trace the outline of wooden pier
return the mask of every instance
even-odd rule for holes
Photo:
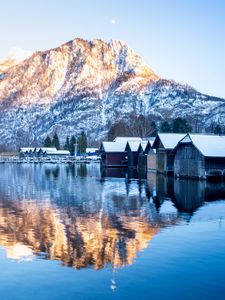
[[[0,156],[0,164],[8,163],[25,164],[40,164],[44,163],[53,164],[74,164],[87,163],[85,164],[94,163],[98,163],[100,162],[100,158],[96,158],[96,156],[94,159],[89,157],[88,158],[84,157],[67,157],[59,158],[39,157],[41,158],[34,157],[30,157],[22,158],[15,156],[10,156],[8,157],[4,156]]]

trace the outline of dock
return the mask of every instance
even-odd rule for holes
[[[85,157],[66,157],[60,158],[40,157],[31,157],[21,158],[14,156],[10,157],[0,156],[0,164],[8,163],[23,164],[71,164],[79,164],[83,163],[87,164],[92,163],[100,163],[100,158],[96,157],[95,158]]]

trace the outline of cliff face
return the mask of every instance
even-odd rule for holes
[[[16,63],[0,64],[0,132],[1,144],[12,144],[16,146],[32,144],[37,144],[48,134],[53,134],[56,130],[62,139],[66,139],[66,135],[78,134],[81,130],[85,130],[91,139],[99,139],[105,136],[110,126],[120,119],[126,120],[131,113],[148,115],[150,114],[159,119],[168,116],[182,116],[189,117],[200,125],[214,121],[218,121],[219,115],[225,122],[225,114],[224,110],[225,100],[211,97],[201,94],[189,87],[165,80],[161,80],[141,58],[137,55],[125,44],[119,41],[112,41],[108,43],[98,40],[88,41],[80,39],[75,39],[57,48],[42,52],[37,52],[26,59]]]

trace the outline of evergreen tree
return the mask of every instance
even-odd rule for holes
[[[108,132],[108,141],[113,141],[114,140],[116,136],[116,132],[115,125],[111,126],[111,127]]]
[[[78,144],[78,151],[80,154],[84,154],[86,152],[87,144],[87,138],[85,132],[82,132],[80,136],[79,135]]]
[[[171,125],[166,121],[163,121],[160,126],[160,132],[163,133],[171,133],[172,131]]]
[[[72,156],[73,154],[74,156],[74,150],[75,146],[74,145],[76,144],[76,140],[75,136],[72,136],[69,143],[69,150]]]
[[[49,136],[47,136],[44,141],[44,147],[51,147],[52,146],[52,142]]]
[[[157,135],[158,131],[157,125],[156,125],[155,121],[152,121],[151,124],[151,131],[150,136],[155,137]]]
[[[125,123],[125,122],[121,120],[111,126],[110,130],[108,132],[108,141],[113,141],[116,137],[121,136],[130,136],[129,132],[128,134],[128,130],[127,126],[128,127]]]
[[[214,129],[214,134],[219,135],[223,134],[222,133],[222,130],[219,124],[217,124]]]
[[[70,146],[70,143],[69,138],[67,135],[66,141],[64,146],[64,150],[69,150]]]
[[[52,140],[52,146],[55,147],[58,151],[60,148],[60,144],[59,139],[57,133],[55,133]]]
[[[176,118],[173,122],[173,132],[176,133],[185,133],[192,132],[192,127],[187,123],[186,119],[178,117],[179,118]]]

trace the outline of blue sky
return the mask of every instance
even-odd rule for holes
[[[225,1],[220,0],[135,0],[33,0],[0,0],[1,15],[0,22],[1,41],[0,54],[1,61],[6,55],[11,47],[19,47],[31,51],[50,49],[76,37],[88,39],[99,38],[108,41],[112,39],[123,40],[139,54],[152,68],[158,75],[164,78],[173,79],[179,82],[190,84],[201,92],[225,98]],[[116,24],[111,24],[114,19]]]

